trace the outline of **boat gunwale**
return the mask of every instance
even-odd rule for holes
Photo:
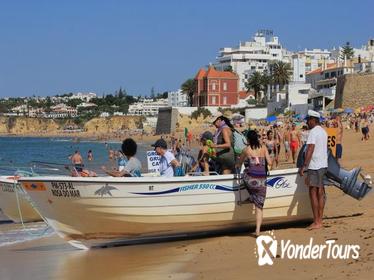
[[[0,183],[6,183],[10,184],[19,183],[18,179],[12,179],[8,178],[13,176],[0,176]]]
[[[216,181],[229,180],[233,180],[238,179],[235,174],[230,174],[226,175],[197,176],[171,177],[163,177],[159,176],[149,177],[112,177],[108,176],[96,177],[81,177],[59,176],[48,176],[26,177],[20,177],[17,182],[63,182],[92,183],[129,183],[134,184],[153,183],[178,183],[182,182],[187,183],[206,182],[208,183]],[[296,168],[290,168],[292,169],[287,169],[271,171],[269,177],[280,175],[289,175],[296,174],[299,170]]]

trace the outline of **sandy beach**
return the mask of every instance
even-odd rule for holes
[[[338,244],[356,244],[360,246],[360,255],[358,260],[349,259],[341,260],[322,259],[318,260],[293,260],[276,258],[272,266],[258,266],[255,254],[255,238],[248,232],[232,233],[206,238],[159,243],[136,245],[81,251],[75,249],[54,234],[52,236],[7,246],[0,247],[0,279],[247,279],[251,278],[276,279],[371,279],[374,271],[374,192],[370,194],[361,201],[357,201],[333,187],[327,187],[327,200],[324,223],[325,227],[320,230],[306,231],[306,224],[287,225],[279,227],[265,228],[263,230],[273,229],[277,240],[288,239],[295,243],[307,245],[311,236],[316,244],[321,244],[328,240],[334,239]],[[361,134],[345,130],[343,142],[343,156],[342,165],[347,169],[360,166],[374,178],[374,167],[372,159],[374,152],[374,139],[361,143]],[[0,232],[19,225],[0,224]]]

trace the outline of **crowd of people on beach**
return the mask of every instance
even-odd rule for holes
[[[305,160],[299,172],[302,177],[307,169],[308,170],[305,182],[309,190],[314,219],[310,229],[317,229],[322,227],[322,219],[325,200],[325,193],[323,185],[323,178],[327,169],[327,134],[323,128],[336,128],[336,159],[341,159],[343,155],[343,149],[342,142],[344,129],[353,129],[357,132],[361,131],[362,135],[361,140],[367,142],[370,138],[370,126],[374,121],[374,113],[335,115],[324,118],[317,112],[309,110],[305,119],[287,118],[271,123],[253,122],[246,127],[243,126],[243,122],[236,122],[221,113],[212,117],[211,123],[216,131],[207,130],[194,139],[192,132],[188,132],[183,139],[178,139],[174,133],[168,136],[163,136],[152,145],[155,152],[160,158],[159,165],[159,175],[166,177],[183,176],[188,175],[193,176],[224,175],[236,173],[243,173],[243,183],[247,188],[249,195],[248,201],[254,204],[256,213],[256,236],[260,233],[262,218],[262,211],[266,196],[266,180],[270,170],[283,166],[291,167],[295,165],[300,148],[306,144]],[[117,160],[117,167],[109,169],[102,165],[102,169],[107,175],[117,177],[140,177],[142,169],[141,161],[136,157],[137,143],[131,138],[126,138],[123,142],[120,152],[108,149],[109,160]],[[94,172],[84,169],[83,158],[77,150],[71,157],[75,172],[72,176],[97,176]],[[196,160],[191,154],[191,148],[195,140],[199,141],[200,147]],[[93,161],[93,153],[91,149],[87,156],[88,161]]]

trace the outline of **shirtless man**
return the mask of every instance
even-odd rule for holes
[[[283,141],[285,149],[285,154],[286,162],[290,161],[289,160],[290,154],[290,130],[288,125],[286,125],[284,129],[283,137]]]
[[[336,159],[339,161],[342,157],[342,153],[343,149],[342,146],[343,130],[343,126],[340,115],[335,118],[335,124],[337,128],[336,146]]]
[[[70,157],[70,159],[75,168],[77,172],[82,172],[84,164],[83,163],[83,159],[78,150],[76,150],[74,154]]]
[[[296,126],[293,122],[292,127],[290,134],[290,145],[292,156],[293,163],[295,163],[296,154],[298,150],[299,146],[301,142],[301,136],[299,131],[297,129],[296,131]]]

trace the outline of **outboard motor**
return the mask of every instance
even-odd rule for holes
[[[348,171],[340,167],[339,163],[337,161],[330,151],[328,153],[328,166],[326,175],[324,179],[324,182],[326,185],[331,184],[341,189],[345,193],[358,200],[362,199],[372,188],[365,182],[357,179],[359,174],[360,174],[361,168],[355,168],[350,171]],[[306,148],[306,145],[304,145],[300,150],[297,160],[297,167],[300,168],[304,164]]]

